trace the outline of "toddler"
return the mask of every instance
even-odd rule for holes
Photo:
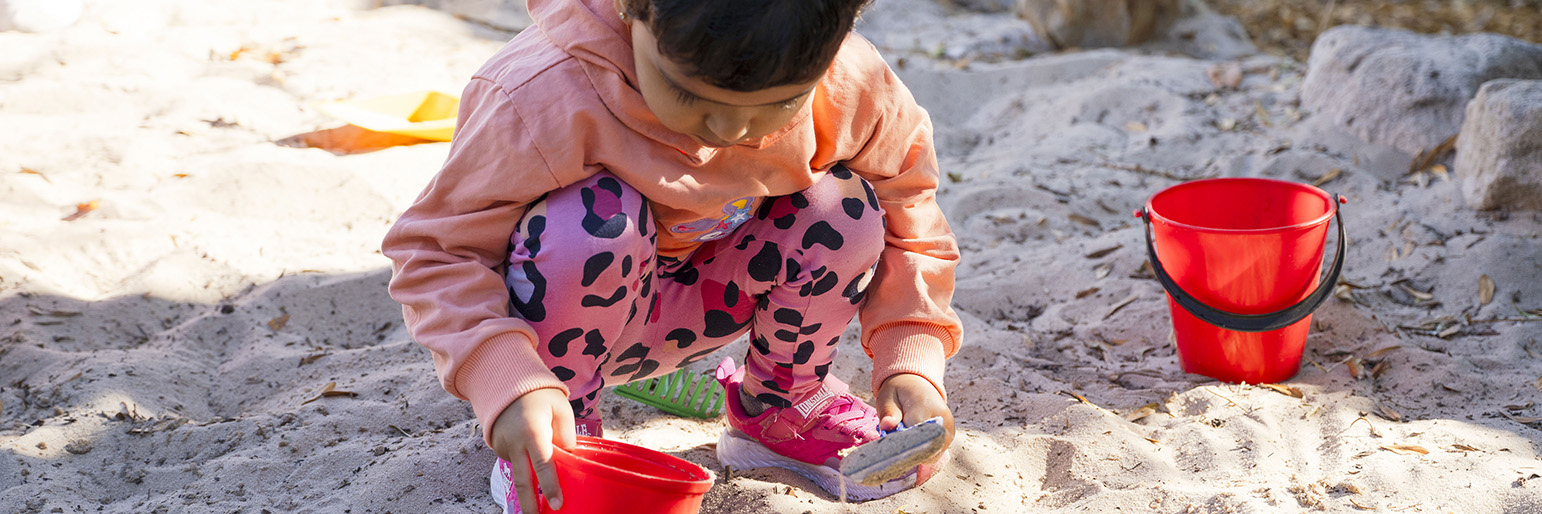
[[[464,90],[454,140],[443,168],[385,236],[383,251],[395,264],[390,288],[416,341],[432,351],[443,387],[470,403],[498,460],[492,472],[492,494],[507,512],[536,511],[535,478],[552,509],[563,501],[551,462],[554,445],[572,449],[576,435],[601,436],[600,412],[595,409],[602,388],[663,375],[706,357],[748,331],[752,345],[741,368],[727,357],[716,374],[727,390],[727,427],[716,449],[721,464],[738,468],[777,466],[798,472],[834,494],[843,485],[837,467],[844,451],[877,438],[877,431],[941,416],[951,441],[953,428],[942,382],[944,362],[960,345],[960,321],[950,306],[958,246],[934,198],[939,177],[929,119],[870,43],[851,31],[864,0],[529,0],[535,25],[519,34],[478,71]],[[844,383],[828,373],[841,335],[859,313],[862,346],[872,359],[873,407],[849,393]],[[869,487],[847,482],[846,491],[854,500],[882,497],[926,481],[938,460],[889,483]]]

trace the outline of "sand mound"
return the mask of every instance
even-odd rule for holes
[[[1539,412],[1542,221],[1534,212],[1478,213],[1465,208],[1458,185],[1432,172],[1408,175],[1410,155],[1361,143],[1298,106],[1303,64],[1275,57],[1245,58],[1236,87],[1210,79],[1213,62],[1159,52],[1103,50],[996,61],[918,50],[904,28],[927,22],[976,28],[955,45],[982,54],[1022,27],[1003,17],[891,0],[876,4],[863,31],[880,44],[934,117],[947,180],[939,196],[966,252],[956,302],[966,321],[967,345],[950,364],[948,379],[960,430],[950,469],[921,489],[864,504],[844,505],[791,472],[721,469],[712,453],[721,422],[684,421],[614,397],[605,402],[607,436],[673,453],[713,469],[722,480],[706,497],[704,512],[1203,512],[1358,511],[1498,513],[1542,511]],[[411,342],[387,293],[388,263],[376,250],[385,229],[435,171],[448,145],[421,145],[348,156],[275,145],[283,137],[338,125],[312,109],[314,102],[427,88],[453,89],[510,35],[414,5],[371,9],[346,0],[244,3],[166,0],[125,5],[93,2],[77,26],[47,34],[0,33],[0,96],[0,461],[0,512],[494,512],[485,480],[493,455],[482,446],[468,406],[439,390],[427,352]],[[1153,193],[1182,180],[1219,176],[1271,177],[1313,183],[1350,198],[1344,214],[1351,242],[1342,293],[1319,309],[1300,375],[1280,388],[1222,384],[1179,371],[1161,288],[1145,270],[1140,226],[1129,214]],[[850,329],[834,371],[864,395],[868,369]],[[1494,284],[1492,297],[1480,296],[1482,276]]]

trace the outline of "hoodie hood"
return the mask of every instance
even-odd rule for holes
[[[528,0],[528,8],[536,27],[558,47],[591,67],[610,71],[622,77],[627,84],[635,84],[635,71],[629,28],[620,19],[614,8],[615,0]]]
[[[582,69],[608,111],[629,128],[651,139],[680,150],[696,165],[711,159],[717,149],[700,145],[687,135],[675,132],[665,127],[647,106],[637,86],[635,62],[629,25],[622,22],[614,7],[614,0],[528,0],[528,8],[535,24],[552,43],[582,63]]]
[[[528,0],[528,8],[536,27],[556,46],[582,63],[582,67],[592,86],[608,110],[625,125],[644,136],[677,149],[698,165],[712,158],[720,149],[701,145],[688,135],[668,130],[649,109],[637,86],[636,68],[629,24],[623,22],[615,9],[615,0]],[[802,112],[793,118],[786,127],[761,139],[739,144],[751,148],[761,148],[788,132],[793,126],[805,121],[811,113],[806,104]]]

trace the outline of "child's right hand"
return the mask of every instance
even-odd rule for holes
[[[553,442],[567,450],[576,448],[576,436],[572,409],[565,394],[560,389],[543,388],[531,391],[518,398],[497,417],[491,430],[490,443],[495,454],[512,464],[512,486],[516,490],[521,513],[539,513],[535,491],[531,482],[530,469],[523,464],[529,462],[552,509],[559,510],[563,507],[563,498],[553,462]]]

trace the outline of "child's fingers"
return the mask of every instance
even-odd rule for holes
[[[890,392],[884,392],[887,394],[880,394],[875,398],[877,414],[880,419],[879,425],[879,429],[889,431],[896,429],[900,423],[903,415],[903,412],[897,400],[897,395]]]
[[[560,510],[563,505],[563,496],[552,459],[553,453],[552,439],[549,433],[539,433],[546,431],[537,429],[536,437],[526,448],[533,469],[541,492],[546,498],[549,505],[555,510]],[[526,510],[522,512],[538,512],[535,499],[532,495],[531,510]],[[572,425],[570,420],[567,425],[570,432]]]
[[[572,410],[567,403],[565,402],[553,406],[552,426],[554,437],[550,440],[559,447],[570,451],[576,448],[576,433],[574,416]]]
[[[528,460],[520,457],[526,452],[519,452],[515,459],[511,461],[512,482],[511,486],[516,492],[517,499],[521,512],[537,512],[535,490],[532,483],[530,468],[524,465]]]

